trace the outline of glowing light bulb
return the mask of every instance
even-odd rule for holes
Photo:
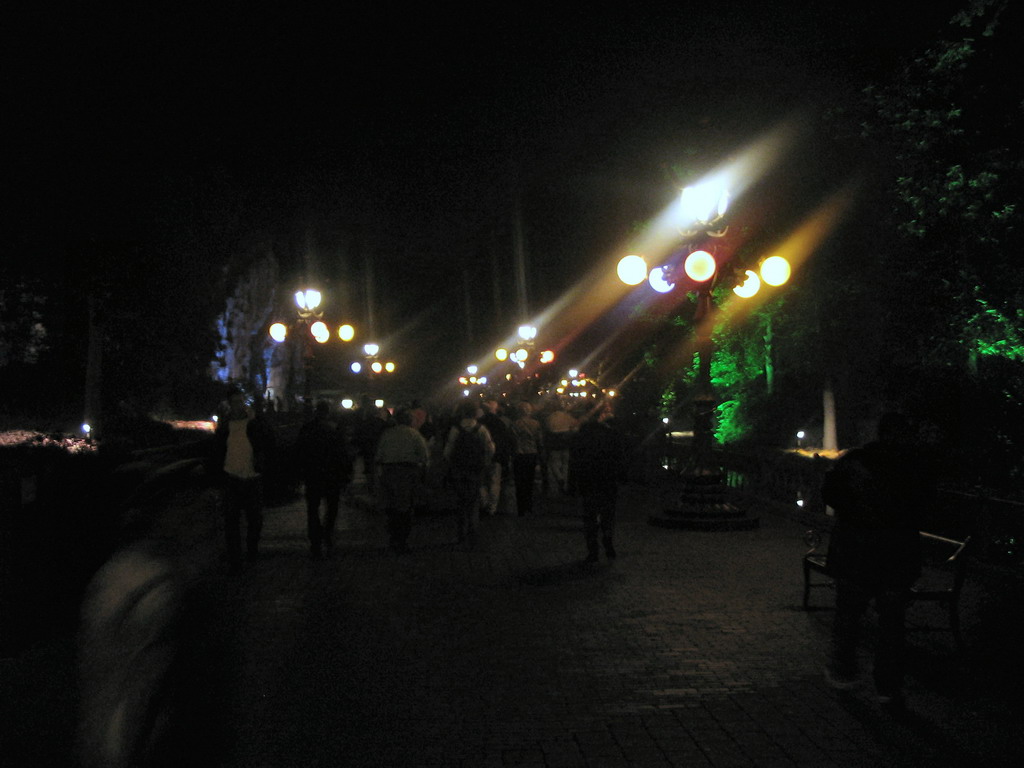
[[[662,293],[670,292],[675,288],[675,283],[669,282],[666,278],[666,270],[662,267],[657,267],[652,269],[648,278],[649,285],[657,292]]]
[[[647,267],[646,263],[642,257],[638,255],[629,255],[622,258],[618,263],[616,271],[620,281],[627,285],[637,285],[644,281],[647,276]]]
[[[733,290],[736,295],[742,298],[751,298],[759,291],[761,280],[754,271],[749,269],[745,271],[746,277],[743,283],[734,287]]]
[[[689,254],[685,260],[684,265],[684,271],[690,279],[696,282],[705,282],[714,276],[716,269],[716,263],[714,257],[706,251],[698,250]]]
[[[788,261],[783,256],[771,256],[762,263],[760,269],[761,279],[767,284],[771,286],[780,286],[787,282],[791,274],[791,268]]]

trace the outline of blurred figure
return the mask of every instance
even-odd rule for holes
[[[425,478],[425,469],[428,463],[428,446],[420,432],[412,427],[412,414],[406,409],[400,409],[394,414],[395,424],[385,429],[380,436],[376,451],[376,460],[380,473],[379,484],[380,502],[386,513],[388,522],[389,546],[394,553],[408,552],[408,538],[411,532],[414,506]]]
[[[354,440],[359,454],[362,459],[364,477],[368,492],[372,494],[375,489],[375,455],[378,441],[388,422],[388,410],[377,407],[369,397],[364,397],[362,403],[354,429]]]
[[[549,488],[557,495],[565,495],[568,491],[570,451],[573,434],[578,426],[577,420],[568,412],[560,401],[556,401],[553,408],[547,415],[544,421],[544,444]]]
[[[529,402],[521,402],[517,410],[517,415],[512,424],[512,431],[516,440],[516,451],[513,458],[513,472],[518,516],[525,516],[533,513],[534,486],[536,479],[536,469],[540,453],[543,449],[543,437],[541,424],[532,416],[533,408]]]
[[[878,616],[879,637],[876,646],[873,676],[879,703],[893,711],[902,710],[905,663],[905,594],[921,573],[920,529],[922,516],[935,500],[936,478],[932,467],[917,449],[909,420],[901,414],[889,413],[880,418],[877,441],[846,453],[827,474],[823,486],[823,500],[836,511],[836,524],[831,534],[827,559],[829,572],[836,580],[836,612],[834,621],[832,656],[825,670],[828,684],[840,690],[856,687],[860,682],[856,655],[861,620],[869,602],[874,601]]]
[[[250,560],[257,559],[263,520],[263,489],[262,476],[274,444],[273,432],[257,410],[247,405],[245,395],[235,388],[230,394],[224,412],[219,415],[215,435],[221,469],[224,477],[224,504],[226,555],[230,567],[237,568],[241,561],[241,518],[244,512],[247,525],[246,537],[247,555]]]
[[[456,496],[457,514],[457,541],[473,547],[475,543],[484,488],[484,479],[492,464],[495,448],[490,433],[478,420],[480,409],[474,401],[467,400],[460,404],[457,413],[458,419],[451,429],[443,452],[449,468],[449,476]]]
[[[155,765],[168,746],[172,702],[166,696],[166,687],[173,682],[169,674],[178,651],[184,591],[168,558],[155,556],[138,546],[120,551],[96,573],[85,596],[79,640],[80,693],[80,716],[77,751],[82,768],[126,768]]]
[[[483,402],[483,413],[479,420],[489,433],[495,446],[493,458],[485,471],[484,484],[484,513],[491,516],[499,512],[503,485],[511,481],[511,468],[516,444],[510,421],[499,412],[499,402],[492,398]]]
[[[580,494],[587,554],[586,563],[598,562],[599,536],[607,557],[612,560],[617,555],[614,545],[617,500],[619,484],[626,478],[626,460],[625,441],[614,425],[614,415],[610,405],[602,404],[593,416],[582,424],[573,438],[571,458],[573,481]]]
[[[301,427],[297,440],[296,451],[304,485],[307,515],[307,528],[311,556],[318,559],[322,554],[331,555],[333,548],[333,533],[339,509],[341,493],[352,479],[352,463],[345,440],[344,432],[332,420],[328,402],[320,401],[315,407],[314,418]],[[321,504],[324,508],[324,515],[321,522],[320,513]]]

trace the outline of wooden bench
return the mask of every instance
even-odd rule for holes
[[[924,602],[937,604],[945,608],[948,622],[943,625],[908,625],[908,631],[950,631],[959,650],[963,648],[959,610],[959,600],[966,575],[967,553],[972,538],[961,541],[922,531],[920,533],[924,563],[924,574],[907,593],[907,605]],[[819,531],[812,530],[805,533],[805,542],[811,547],[802,558],[804,584],[803,597],[803,608],[808,611],[811,590],[815,588],[830,588],[834,586],[830,577],[822,581],[812,581],[812,574],[820,574],[827,577],[827,547],[822,547],[823,537]]]

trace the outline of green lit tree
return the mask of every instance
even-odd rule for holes
[[[966,471],[979,481],[985,466],[1004,479],[1021,471],[1012,462],[1002,461],[1008,450],[1020,456],[1024,407],[1021,390],[1024,325],[1024,280],[1020,280],[1022,161],[1015,145],[1023,127],[1022,90],[1014,73],[1021,69],[1021,49],[1014,33],[1022,19],[1019,5],[1000,0],[975,0],[952,20],[947,36],[907,62],[890,81],[866,88],[859,108],[841,112],[835,129],[836,144],[869,161],[870,182],[857,218],[862,229],[830,260],[829,273],[819,275],[818,290],[828,298],[832,320],[819,313],[820,345],[852,350],[861,358],[849,374],[884,403],[907,408],[944,422],[941,426],[976,462]]]

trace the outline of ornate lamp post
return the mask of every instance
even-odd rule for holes
[[[650,524],[664,527],[703,530],[733,530],[757,527],[758,519],[747,517],[728,501],[724,475],[713,455],[715,399],[711,378],[711,361],[714,351],[711,316],[714,310],[713,292],[724,276],[712,245],[709,250],[694,245],[725,236],[728,228],[725,218],[729,202],[728,192],[707,186],[682,190],[681,210],[687,225],[679,230],[687,254],[682,263],[683,272],[690,282],[690,292],[696,293],[696,307],[694,316],[695,346],[698,357],[697,377],[692,405],[693,447],[691,462],[681,475],[682,489],[677,505],[649,518]],[[670,293],[675,287],[676,263],[666,263],[648,270],[646,262],[640,255],[629,255],[620,260],[617,270],[620,280],[629,285],[638,285],[646,279],[652,289],[660,293]],[[741,298],[753,297],[759,290],[762,282],[775,286],[783,284],[789,277],[789,265],[782,257],[774,256],[760,264],[760,274],[750,269],[745,271],[743,283],[733,286],[733,292]]]
[[[303,411],[310,416],[312,412],[311,375],[312,363],[315,353],[314,341],[319,344],[325,344],[331,339],[333,334],[327,324],[322,320],[323,312],[321,308],[322,296],[321,292],[315,289],[303,289],[294,294],[297,317],[291,328],[284,323],[278,322],[271,325],[269,329],[270,338],[278,344],[285,341],[293,328],[303,328],[306,332],[301,334],[302,342],[303,372]],[[349,324],[342,324],[336,332],[339,341],[348,342],[355,337],[355,329]]]
[[[505,375],[505,379],[513,386],[522,386],[532,377],[536,378],[538,366],[546,366],[555,360],[555,352],[549,349],[542,349],[539,353],[536,341],[539,330],[534,326],[527,324],[522,324],[517,330],[515,343],[496,349],[494,353],[495,358],[499,363],[508,364],[510,369]]]

